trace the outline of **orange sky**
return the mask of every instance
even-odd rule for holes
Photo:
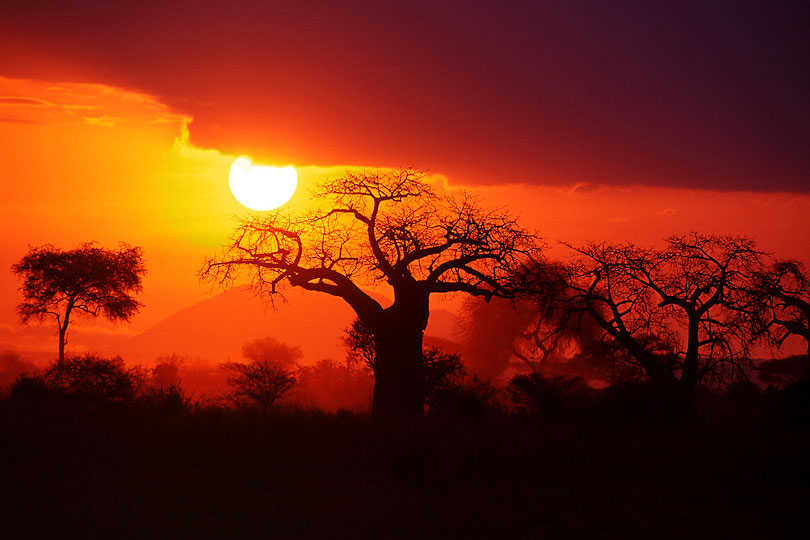
[[[0,324],[16,326],[17,281],[8,268],[26,252],[28,246],[53,243],[66,249],[89,239],[111,247],[122,241],[143,247],[149,270],[142,299],[146,306],[130,325],[118,325],[113,331],[138,332],[180,309],[210,295],[209,287],[198,284],[196,274],[202,260],[224,243],[233,227],[233,216],[247,212],[231,197],[226,176],[234,156],[195,147],[188,142],[188,126],[194,119],[148,95],[102,85],[0,78],[0,151],[4,173],[2,209],[6,226],[0,234],[0,288],[3,300],[0,309]],[[522,223],[547,238],[555,256],[565,256],[557,241],[616,240],[656,243],[666,236],[691,231],[744,234],[757,238],[762,248],[782,256],[809,259],[810,196],[796,193],[753,193],[636,186],[499,184],[469,188],[487,204],[508,207],[521,217]],[[346,166],[321,167],[298,163],[299,188],[291,205],[307,200],[307,186],[315,180],[340,174]],[[430,173],[453,188],[464,187],[465,178],[447,178],[435,170]],[[103,326],[98,321],[76,323],[85,326]]]

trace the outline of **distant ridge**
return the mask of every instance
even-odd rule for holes
[[[343,329],[351,323],[353,316],[352,310],[339,299],[325,295],[293,290],[284,293],[288,302],[278,299],[272,304],[265,298],[257,296],[245,285],[228,290],[179,311],[141,333],[110,347],[109,354],[119,354],[129,362],[151,364],[157,357],[175,354],[213,363],[240,360],[243,345],[252,340],[270,336],[282,342],[300,347],[307,363],[330,357],[343,357],[342,344]]]
[[[326,358],[341,360],[347,355],[343,342],[344,332],[356,315],[343,300],[324,294],[294,289],[285,291],[286,301],[277,299],[273,305],[264,297],[257,296],[245,285],[228,290],[179,311],[141,333],[110,346],[104,353],[121,355],[128,363],[153,364],[157,357],[176,354],[206,363],[217,363],[240,360],[243,345],[252,340],[270,336],[281,342],[302,348],[304,363],[313,363]],[[432,312],[428,332],[446,340],[454,340],[458,317],[445,310],[437,309]],[[375,296],[383,303],[384,298]]]

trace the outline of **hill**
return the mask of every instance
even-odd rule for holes
[[[243,345],[249,341],[270,336],[284,343],[300,347],[304,355],[303,363],[312,363],[325,358],[341,359],[346,355],[343,343],[344,331],[354,319],[354,313],[342,300],[327,295],[292,289],[285,293],[286,301],[278,300],[272,305],[263,297],[257,297],[246,285],[231,289],[179,311],[140,334],[108,346],[105,352],[122,355],[129,363],[152,364],[157,357],[175,354],[214,363],[239,360]],[[432,313],[427,333],[451,340],[458,318],[446,310],[438,309]]]

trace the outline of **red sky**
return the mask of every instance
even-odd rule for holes
[[[354,163],[396,166],[415,164],[476,184],[503,183],[563,184],[585,182],[679,186],[725,190],[810,191],[810,62],[805,41],[810,9],[805,2],[692,1],[663,3],[635,0],[616,3],[593,0],[574,2],[344,2],[190,1],[49,2],[5,1],[0,26],[0,75],[101,83],[144,92],[194,118],[190,139],[199,146],[281,162],[324,165]]]
[[[140,330],[207,295],[194,276],[203,258],[224,242],[233,226],[232,214],[244,211],[227,191],[229,162],[244,153],[265,164],[297,166],[303,187],[350,166],[420,166],[456,187],[469,186],[487,202],[511,208],[555,245],[557,240],[609,239],[649,243],[686,231],[747,234],[778,255],[810,260],[810,63],[805,42],[809,11],[804,3],[678,2],[667,8],[635,0],[614,8],[603,2],[409,2],[147,2],[71,3],[10,0],[4,3],[0,18],[0,152],[4,173],[2,207],[6,226],[0,236],[0,325],[15,325],[16,281],[7,269],[31,246],[51,241],[66,248],[91,239],[111,246],[121,240],[144,247],[149,269],[144,297],[147,307],[126,331]]]

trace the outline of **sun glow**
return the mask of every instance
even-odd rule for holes
[[[229,174],[229,184],[232,194],[240,203],[248,208],[261,211],[275,209],[286,203],[294,195],[298,181],[295,167],[289,166],[281,168],[254,165],[248,157],[242,156],[235,160],[231,166]]]

